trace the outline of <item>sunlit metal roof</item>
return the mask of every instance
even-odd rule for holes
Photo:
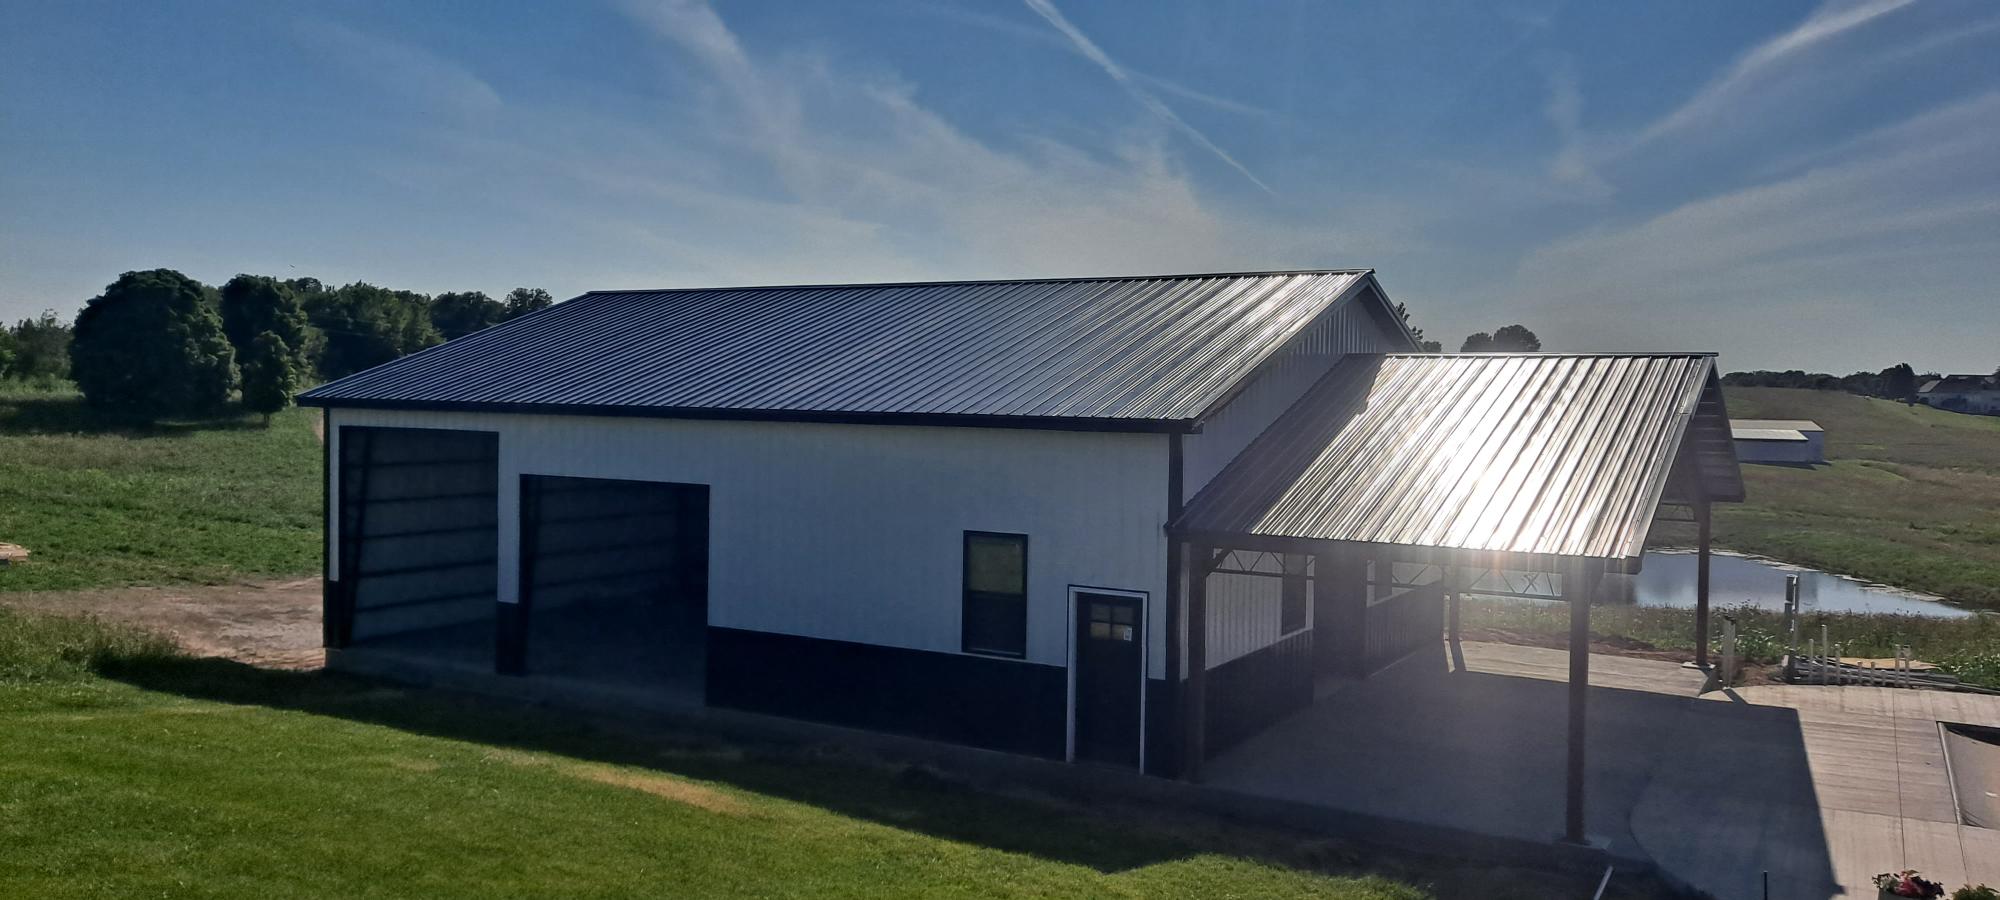
[[[598,292],[313,389],[300,398],[306,405],[852,421],[937,421],[1164,430],[1188,430],[1317,315],[1339,301],[1367,302],[1391,329],[1402,328],[1367,269],[1088,279]]]
[[[1226,545],[1256,538],[1334,542],[1477,555],[1608,561],[1634,569],[1653,517],[1684,447],[1696,483],[1714,500],[1741,500],[1742,486],[1711,357],[1706,355],[1352,355],[1337,366],[1193,498],[1173,527],[1181,535]]]

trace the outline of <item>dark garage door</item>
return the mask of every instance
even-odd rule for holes
[[[426,657],[490,665],[493,653],[497,570],[497,435],[488,432],[343,426],[339,433],[339,583],[344,610],[334,642],[383,648]]]
[[[707,625],[708,489],[706,485],[529,475],[522,480],[522,596],[525,606],[525,668],[527,673],[668,690],[699,703],[702,690]]]

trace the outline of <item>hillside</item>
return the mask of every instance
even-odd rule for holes
[[[1824,426],[1828,465],[1807,469],[1760,465],[1744,466],[1749,502],[1716,507],[1715,534],[1718,545],[1943,596],[1971,605],[2000,609],[2000,459],[2000,418],[1969,416],[1837,392],[1771,388],[1727,388],[1726,401],[1731,417],[1810,419]]]

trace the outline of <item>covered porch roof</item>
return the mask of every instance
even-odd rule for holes
[[[1588,562],[1616,571],[1637,571],[1649,529],[1660,502],[1740,502],[1743,488],[1712,354],[1410,354],[1350,356],[1331,370],[1192,499],[1170,529],[1185,541],[1277,550],[1341,543],[1402,558],[1545,571]]]

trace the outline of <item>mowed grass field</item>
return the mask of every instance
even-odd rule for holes
[[[255,414],[231,415],[205,421],[136,425],[92,413],[73,389],[0,380],[0,540],[29,548],[31,564],[0,569],[0,592],[144,584],[217,583],[247,578],[310,575],[319,567],[320,452],[313,430],[317,411],[292,409],[278,415],[267,430]]]
[[[1762,465],[1744,465],[1749,502],[1715,507],[1715,539],[1721,546],[1938,595],[1974,606],[2000,610],[2000,417],[1971,416],[1837,392],[1768,388],[1726,388],[1727,411],[1734,418],[1812,419],[1824,427],[1828,465],[1809,469]]]
[[[1484,866],[1190,817],[1177,812],[975,786],[923,769],[808,747],[717,741],[694,734],[652,731],[314,673],[259,670],[220,660],[186,659],[158,638],[86,621],[24,616],[0,608],[0,735],[0,870],[0,896],[54,898],[137,897],[464,897],[1306,897],[1382,900],[1428,897],[1536,898],[1592,896],[1598,874]],[[1620,875],[1607,897],[1672,897],[1656,883]]]

